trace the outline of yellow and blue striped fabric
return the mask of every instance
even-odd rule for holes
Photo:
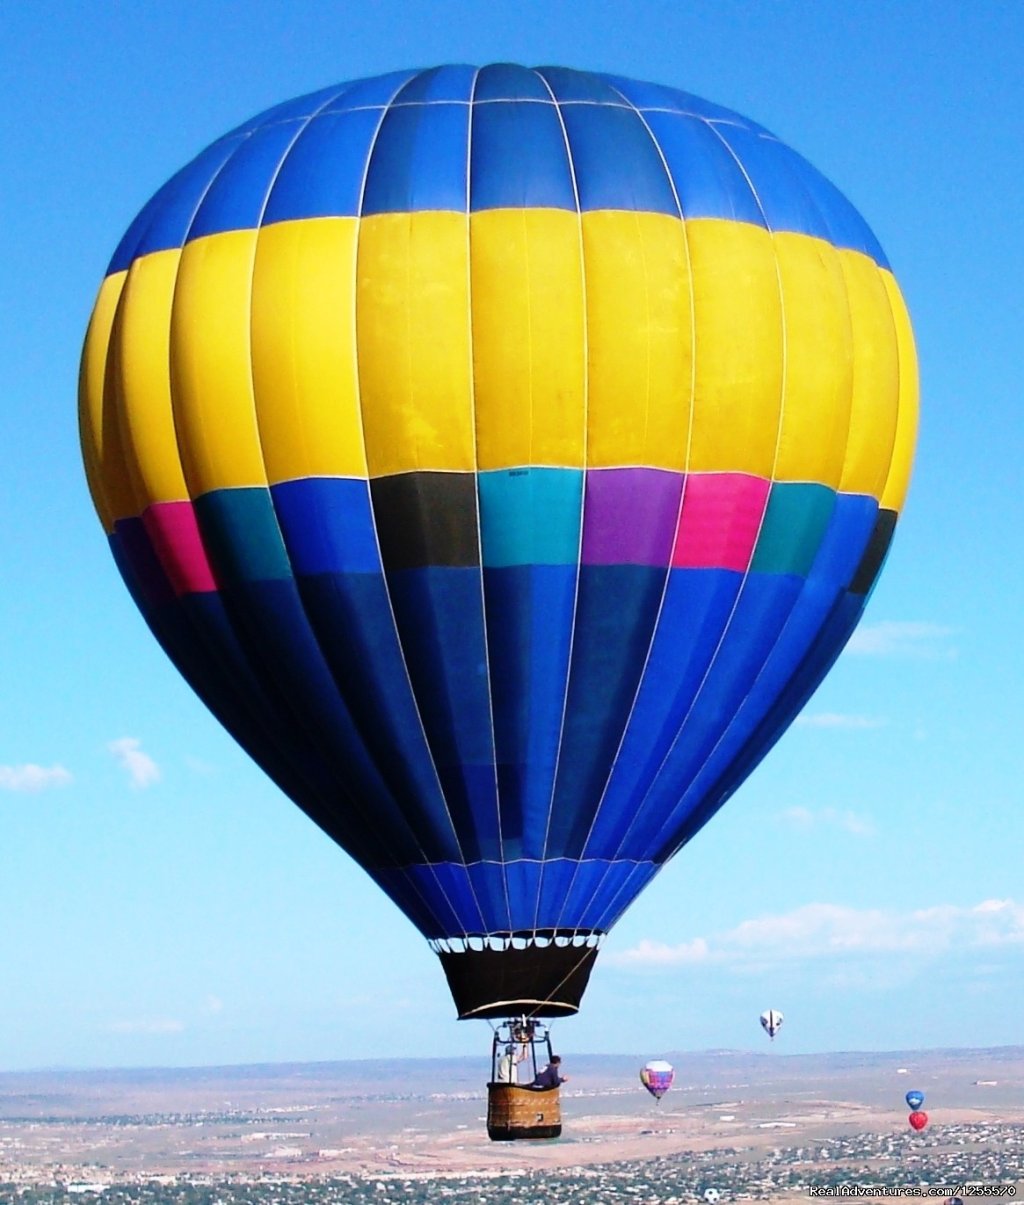
[[[917,418],[916,364],[909,318],[888,262],[862,217],[814,168],[756,123],[681,91],[612,76],[505,64],[402,72],[338,86],[273,108],[213,144],[158,191],[126,232],[103,281],[84,348],[79,409],[89,484],[121,573],[158,640],[215,715],[298,805],[361,863],[428,938],[517,933],[601,933],[742,782],[809,698],[852,632],[886,554],[909,479]]]

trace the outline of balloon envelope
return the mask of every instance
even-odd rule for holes
[[[922,1111],[914,1111],[908,1116],[909,1124],[917,1131],[923,1130],[928,1123],[928,1114]]]
[[[767,1033],[772,1040],[783,1024],[784,1018],[782,1013],[777,1010],[770,1009],[763,1012],[760,1016],[760,1024]]]
[[[669,1090],[674,1079],[674,1070],[671,1064],[662,1060],[651,1060],[640,1070],[640,1079],[646,1089],[658,1100]]]
[[[916,366],[909,320],[888,260],[860,215],[815,169],[755,123],[685,92],[617,77],[504,64],[400,72],[338,85],[272,108],[217,140],[154,194],[117,246],[95,305],[80,369],[80,429],[89,485],[118,567],[153,633],[207,706],[276,783],[368,872],[440,953],[461,1015],[575,1012],[599,941],[645,885],[738,788],[803,706],[851,635],[885,557],[908,483],[916,425]]]
[[[907,1092],[905,1099],[908,1106],[911,1110],[918,1110],[922,1105],[925,1098],[923,1093],[917,1090],[912,1090]]]

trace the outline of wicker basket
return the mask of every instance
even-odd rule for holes
[[[488,1083],[488,1103],[487,1126],[489,1138],[496,1141],[557,1138],[562,1134],[559,1091],[557,1087],[539,1090],[503,1083]]]

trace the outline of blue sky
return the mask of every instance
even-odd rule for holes
[[[769,1005],[787,1013],[781,1046],[790,1052],[1020,1043],[1024,950],[1024,643],[1020,636],[1024,349],[1020,303],[1024,241],[1014,235],[1019,205],[1024,8],[1016,3],[738,3],[385,0],[366,6],[324,3],[84,4],[9,0],[0,52],[2,207],[0,394],[0,666],[0,1067],[158,1065],[468,1053],[487,1045],[484,1025],[457,1024],[439,966],[421,938],[366,877],[250,765],[163,658],[121,585],[87,495],[77,444],[76,381],[81,339],[107,259],[129,221],[156,186],[215,137],[274,102],[335,82],[402,67],[503,60],[610,70],[687,89],[759,120],[821,168],[863,212],[889,255],[912,312],[921,364],[922,424],[914,482],[889,563],[854,641],[795,726],[725,809],[656,880],[617,927],[601,956],[580,1018],[555,1026],[563,1050],[643,1052],[760,1045],[757,1014]]]

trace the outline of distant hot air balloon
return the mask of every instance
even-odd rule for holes
[[[760,1024],[772,1041],[781,1027],[784,1019],[783,1014],[776,1010],[770,1009],[763,1012],[760,1016]]]
[[[907,1092],[905,1099],[908,1106],[911,1110],[917,1110],[921,1108],[925,1098],[923,1093],[917,1090],[912,1090]]]
[[[602,938],[648,882],[735,792],[802,708],[850,638],[885,558],[908,485],[917,421],[916,359],[906,307],[883,250],[852,205],[806,161],[754,122],[684,92],[609,75],[501,64],[405,71],[335,86],[270,109],[216,141],[154,194],[115,249],[91,319],[80,371],[80,428],[89,486],[119,570],[157,640],[212,712],[288,796],[369,873],[439,953],[460,1017],[553,1017],[576,1012]]]
[[[915,1110],[911,1112],[908,1119],[909,1123],[915,1131],[922,1131],[928,1123],[928,1114],[922,1111]]]
[[[640,1079],[646,1089],[660,1102],[661,1097],[668,1091],[674,1081],[674,1070],[671,1064],[663,1060],[651,1060],[640,1070]]]

